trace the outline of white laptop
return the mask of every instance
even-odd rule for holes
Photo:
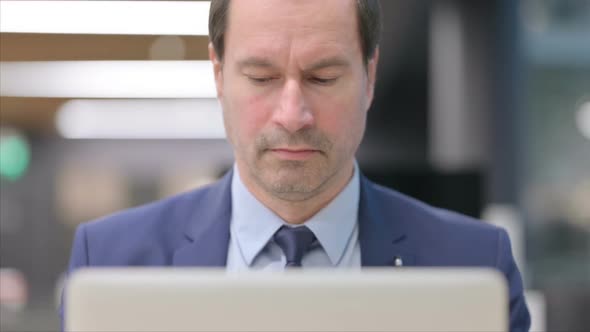
[[[461,269],[415,268],[352,271],[326,270],[304,270],[279,273],[259,272],[232,274],[219,270],[181,269],[125,268],[121,269],[85,269],[75,273],[69,281],[66,295],[65,327],[67,331],[507,331],[509,324],[508,294],[504,277],[496,271],[485,269]]]

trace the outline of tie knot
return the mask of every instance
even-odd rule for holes
[[[274,234],[274,239],[275,241],[285,254],[287,267],[300,267],[303,255],[308,251],[315,239],[315,236],[311,230],[305,226],[297,227],[291,227],[283,226]]]

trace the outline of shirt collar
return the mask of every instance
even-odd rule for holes
[[[287,224],[277,215],[256,199],[245,186],[241,180],[237,166],[234,165],[234,174],[231,185],[232,205],[232,212],[231,233],[236,239],[242,255],[245,262],[250,266],[256,257],[268,243],[276,231],[282,226]],[[360,184],[358,166],[355,161],[353,176],[344,189],[325,207],[304,223],[314,234],[334,266],[338,264],[343,256],[357,223],[358,207],[360,192]]]
[[[357,224],[359,199],[360,193],[360,184],[358,167],[355,162],[353,175],[351,179],[344,189],[325,207],[305,223],[305,224],[314,234],[326,252],[332,264],[336,266],[342,258],[355,228]]]
[[[231,236],[235,237],[245,262],[250,266],[255,258],[266,245],[275,232],[283,225],[283,221],[273,212],[257,200],[244,185],[241,179],[236,165],[235,164],[231,186],[232,206],[232,219],[230,228]]]

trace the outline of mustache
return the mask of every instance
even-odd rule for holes
[[[327,136],[316,129],[312,128],[304,128],[294,133],[290,133],[283,129],[276,129],[270,132],[262,134],[256,138],[255,143],[256,147],[259,152],[280,147],[299,146],[305,146],[324,153],[330,151],[334,144],[329,140]]]

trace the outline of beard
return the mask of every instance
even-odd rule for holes
[[[334,145],[326,135],[313,128],[305,128],[294,133],[290,133],[282,129],[278,128],[262,134],[254,141],[254,152],[250,155],[255,157],[248,164],[249,171],[252,179],[269,194],[280,199],[290,201],[303,201],[311,198],[320,193],[325,185],[336,173],[339,164],[332,159]],[[317,151],[312,157],[306,160],[284,160],[275,156],[272,150],[281,147],[303,147]]]

